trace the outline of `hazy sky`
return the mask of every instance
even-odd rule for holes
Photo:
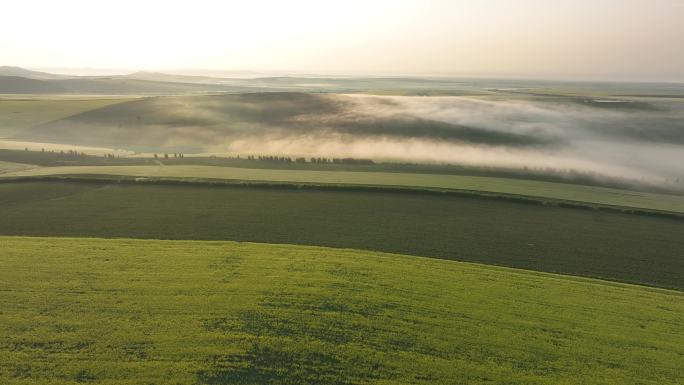
[[[0,64],[39,68],[84,67],[129,70],[169,70],[186,68],[341,74],[424,74],[526,76],[555,78],[653,80],[684,81],[684,0],[328,0],[171,1],[85,0],[38,1],[34,0],[2,0],[1,7],[3,16],[0,25]]]

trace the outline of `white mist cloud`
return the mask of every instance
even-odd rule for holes
[[[552,102],[520,99],[452,97],[388,97],[349,95],[342,98],[347,104],[343,111],[331,116],[304,115],[296,118],[315,128],[308,132],[290,132],[285,130],[253,135],[246,134],[205,148],[211,152],[278,154],[297,156],[370,158],[381,160],[450,163],[475,166],[548,168],[596,173],[611,176],[658,181],[684,176],[684,146],[680,143],[669,143],[658,140],[647,140],[649,135],[659,139],[658,130],[674,128],[666,126],[684,114],[677,103],[650,110],[642,105],[637,110],[600,108],[583,105],[581,101],[560,99]],[[554,138],[558,141],[542,145],[512,146],[423,137],[409,137],[402,133],[398,135],[347,133],[332,128],[341,121],[362,121],[369,118],[390,118],[396,116],[404,117],[411,116],[495,132],[518,134],[532,137]],[[635,136],[634,130],[643,130],[645,137]],[[335,100],[339,96],[326,96]]]
[[[571,170],[655,181],[684,177],[684,100],[652,98],[637,99],[621,98],[621,102],[603,103],[588,97],[537,97],[529,95],[498,95],[475,97],[435,97],[265,93],[259,94],[155,98],[136,101],[66,119],[30,130],[23,139],[131,149],[144,152],[159,151],[318,157],[347,157],[408,162],[431,162],[481,166]]]

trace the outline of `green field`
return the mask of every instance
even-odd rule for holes
[[[110,184],[106,181],[97,183],[49,182],[0,183],[0,235],[123,237],[128,238],[229,240],[346,247],[485,263],[536,270],[603,278],[684,290],[684,220],[590,210],[572,209],[470,197],[371,192],[230,187]]]
[[[350,250],[224,242],[164,241],[0,237],[0,383],[5,384],[341,384],[679,384],[684,380],[682,369],[684,350],[684,298],[681,293],[591,280],[454,262]]]
[[[363,172],[257,169],[227,167],[177,165],[179,166],[73,166],[40,168],[3,174],[3,177],[22,176],[69,175],[113,175],[236,180],[328,184],[373,185],[480,191],[585,202],[596,204],[613,205],[684,213],[684,195],[650,193],[600,187],[517,179],[471,176],[422,174],[389,172]]]
[[[79,98],[62,98],[58,97],[34,99],[29,97],[18,99],[4,99],[0,98],[0,138],[10,136],[20,132],[23,129],[54,120],[65,118],[79,113],[127,101],[132,99],[114,98],[99,98],[95,97]]]
[[[4,173],[13,172],[27,169],[33,167],[32,165],[24,164],[20,163],[10,162],[0,161],[0,175]]]

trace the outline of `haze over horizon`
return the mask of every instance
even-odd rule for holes
[[[30,0],[5,3],[5,15],[11,15],[0,26],[0,48],[2,64],[44,70],[80,71],[96,69],[123,73],[141,70],[179,73],[194,70],[199,73],[246,71],[269,74],[473,76],[579,80],[657,81],[684,82],[684,2],[675,0],[603,0],[588,2],[562,0],[541,4],[532,0],[430,1],[371,1],[319,2],[308,0],[282,2],[265,0],[245,2],[193,1],[145,1],[89,2],[82,0],[55,2]]]

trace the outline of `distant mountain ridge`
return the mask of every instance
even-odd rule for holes
[[[598,92],[597,95],[674,97],[684,97],[684,84],[614,83],[568,82],[509,79],[392,77],[368,76],[364,77],[310,76],[274,76],[243,78],[239,77],[224,77],[228,72],[216,72],[217,76],[201,75],[197,72],[186,71],[182,74],[147,71],[139,71],[121,75],[91,76],[59,75],[10,66],[0,66],[0,93],[9,94],[155,95],[176,95],[209,93],[288,92],[361,93],[381,95],[410,96],[470,96],[500,94],[517,95],[522,94],[542,96],[574,97],[578,94],[589,95]]]
[[[82,94],[105,95],[165,95],[195,93],[234,92],[250,91],[239,87],[234,87],[217,84],[167,82],[113,77],[99,78],[84,77],[60,79],[49,79],[43,80],[14,76],[0,76],[0,94]]]
[[[117,78],[121,78],[143,80],[163,82],[184,83],[215,84],[219,84],[229,82],[233,79],[225,78],[221,78],[205,76],[168,74],[160,72],[146,71],[137,71],[130,74],[115,76]]]
[[[256,92],[273,90],[274,86],[280,91],[284,89],[299,90],[297,86],[290,84],[273,84],[272,80],[222,78],[206,76],[178,75],[158,72],[140,71],[124,75],[94,76],[59,75],[11,66],[0,66],[0,94],[56,94],[131,95],[164,95]]]
[[[15,76],[0,76],[0,94],[56,94],[67,93],[66,89],[57,84],[52,83],[48,81],[30,78]]]
[[[0,66],[0,76],[8,76],[28,78],[35,79],[60,79],[69,78],[70,76],[55,74],[44,72],[29,70],[24,68],[13,66]]]

